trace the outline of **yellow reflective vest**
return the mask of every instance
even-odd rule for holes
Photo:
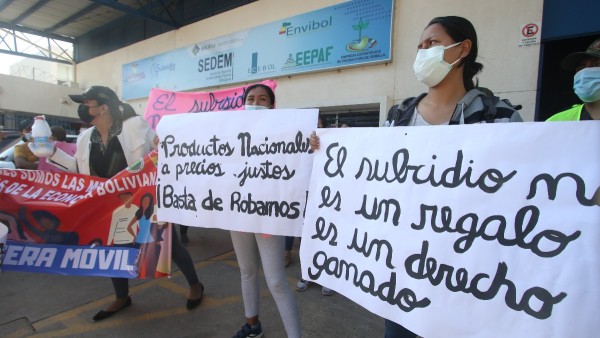
[[[583,108],[583,104],[578,104],[567,110],[558,113],[552,116],[545,121],[579,121],[581,117],[581,113]]]

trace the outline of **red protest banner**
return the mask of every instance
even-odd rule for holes
[[[4,271],[12,270],[68,274],[138,278],[166,276],[170,273],[171,224],[156,222],[156,172],[157,153],[153,152],[110,179],[105,179],[79,174],[33,170],[0,169],[0,221],[9,228],[6,253],[3,263]]]

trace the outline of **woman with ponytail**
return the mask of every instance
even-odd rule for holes
[[[428,91],[416,97],[409,98],[391,108],[384,126],[424,126],[508,122],[521,122],[522,118],[518,112],[504,100],[493,99],[483,90],[478,89],[474,77],[483,69],[483,65],[476,61],[478,53],[478,44],[476,32],[471,22],[464,18],[455,16],[436,17],[428,23],[421,36],[415,61],[413,67],[417,79],[429,87]],[[399,324],[385,319],[385,338],[415,338],[417,335]],[[314,132],[309,140],[313,151],[319,149],[319,139]]]
[[[413,68],[417,79],[429,87],[428,92],[406,100],[390,109],[385,126],[437,125],[506,122],[519,122],[523,120],[516,110],[504,100],[493,99],[477,87],[475,76],[483,69],[483,65],[476,61],[478,54],[478,43],[476,31],[471,22],[464,18],[456,16],[436,17],[429,22],[422,34]]]

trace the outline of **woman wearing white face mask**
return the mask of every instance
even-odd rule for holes
[[[455,16],[446,16],[432,19],[421,35],[417,53],[413,67],[416,78],[429,87],[428,92],[406,99],[399,104],[391,107],[384,125],[388,127],[399,126],[417,126],[512,122],[522,122],[521,116],[507,101],[492,97],[476,87],[474,77],[482,70],[483,64],[476,62],[478,51],[478,42],[476,32],[471,22],[464,18]],[[318,150],[318,137],[313,133],[311,137],[311,147]]]
[[[296,300],[285,275],[284,256],[284,237],[237,231],[230,231],[232,242],[240,270],[242,294],[245,312],[246,322],[233,338],[262,337],[263,332],[259,318],[259,262],[262,264],[267,285],[276,303],[288,337],[292,338],[300,337],[300,320]],[[273,109],[275,102],[275,95],[271,88],[263,84],[254,84],[246,88],[243,98],[246,110]]]
[[[561,67],[566,70],[575,72],[573,88],[575,93],[583,103],[576,105],[569,109],[551,116],[547,121],[568,121],[591,120],[600,120],[600,38],[598,38],[583,52],[577,52],[570,54],[562,60]]]
[[[518,112],[506,103],[502,101],[493,102],[484,92],[476,88],[473,77],[482,70],[483,64],[476,62],[478,47],[476,31],[471,23],[465,18],[453,16],[433,18],[422,33],[413,68],[418,79],[429,87],[429,91],[417,97],[404,100],[401,104],[391,108],[385,126],[417,126],[504,122],[519,122],[523,120]],[[414,333],[394,322],[385,319],[385,337],[417,337]]]
[[[488,96],[484,91],[477,89],[473,77],[482,70],[483,65],[477,62],[478,47],[476,31],[471,23],[465,18],[454,16],[433,18],[429,23],[421,35],[416,58],[413,66],[416,78],[429,87],[428,92],[405,100],[400,105],[395,105],[389,110],[388,117],[383,126],[387,127],[400,126],[420,126],[512,122],[519,122],[523,120],[514,108],[504,101]],[[385,338],[415,338],[416,334],[396,323],[385,319]],[[310,140],[312,151],[319,149],[319,138],[313,133]]]
[[[429,91],[417,97],[406,99],[399,105],[393,106],[389,113],[385,126],[464,124],[489,122],[519,122],[523,120],[513,107],[501,100],[492,100],[483,92],[477,88],[473,78],[482,70],[483,64],[476,62],[478,51],[477,35],[473,25],[465,18],[453,16],[433,18],[423,32],[418,46],[418,50],[413,67],[417,79],[429,87]]]
[[[245,110],[252,110],[273,109],[275,101],[275,96],[271,88],[263,84],[254,84],[246,88],[243,98],[245,106]]]

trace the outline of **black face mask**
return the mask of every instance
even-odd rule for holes
[[[83,122],[87,123],[91,123],[95,118],[95,116],[92,116],[89,112],[89,108],[91,108],[85,105],[81,104],[80,104],[78,108],[78,113],[79,117]]]

